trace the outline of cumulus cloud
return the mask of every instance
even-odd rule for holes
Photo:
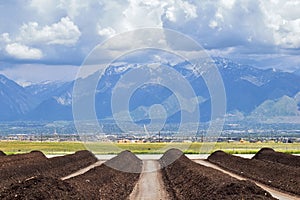
[[[43,56],[42,51],[36,48],[31,48],[25,45],[24,45],[17,43],[11,43],[13,44],[8,44],[5,49],[6,51],[9,55],[18,59],[41,59]]]
[[[150,27],[163,27],[164,22],[163,17],[168,20],[178,23],[183,23],[197,17],[197,8],[194,4],[184,0],[147,0],[143,1],[137,0],[128,0],[128,2],[124,1],[101,1],[101,15],[99,16],[98,25],[104,29],[103,32],[108,33],[112,29],[117,33],[132,30],[137,28]],[[98,34],[103,35],[107,36],[107,34]]]
[[[182,23],[182,21],[188,21],[188,20],[196,18],[198,16],[197,13],[197,8],[194,4],[188,3],[190,2],[180,0],[176,0],[176,1],[171,2],[170,1],[168,5],[166,5],[165,14],[166,18],[172,22],[177,23]]]
[[[79,39],[81,33],[78,27],[71,21],[69,17],[61,18],[59,22],[44,26],[40,26],[38,22],[29,22],[22,25],[19,29],[19,33],[13,34],[15,37],[8,33],[3,33],[0,38],[1,41],[5,43],[20,43],[28,45],[50,45],[54,44],[63,45],[75,45]]]
[[[20,1],[14,4],[3,1],[0,8],[0,54],[5,57],[8,53],[7,46],[15,43],[34,50],[38,49],[42,55],[41,59],[54,61],[58,63],[79,58],[74,65],[80,65],[85,56],[98,44],[106,39],[119,33],[144,27],[158,27],[172,29],[179,31],[193,38],[211,53],[236,58],[240,61],[259,63],[268,54],[273,55],[271,61],[276,57],[283,59],[282,66],[287,65],[293,60],[293,67],[300,66],[300,64],[296,58],[299,54],[300,42],[300,0],[218,0],[214,1],[206,0],[201,1],[193,0],[113,0],[109,1],[103,0],[96,1],[92,0],[81,1],[55,0],[30,0],[25,3]],[[133,41],[124,41],[124,43],[131,45]],[[10,18],[10,23],[5,22]]]
[[[284,47],[285,48],[300,48],[300,16],[299,12],[300,8],[300,1],[289,0],[287,1],[272,1],[272,3],[261,1],[260,7],[264,15],[264,21],[267,28],[271,30],[275,45]]]
[[[116,34],[116,32],[113,28],[109,27],[103,28],[99,27],[98,30],[99,28],[98,33],[101,37],[102,36],[110,37]]]
[[[78,27],[71,21],[69,17],[65,17],[60,19],[60,21],[49,26],[47,25],[42,27],[41,28],[37,22],[30,22],[21,26],[20,29],[20,33],[16,38],[15,40],[19,42],[27,43],[32,44],[39,44],[43,43],[48,44],[74,45],[78,40],[81,34]]]

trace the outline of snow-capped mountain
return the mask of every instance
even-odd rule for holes
[[[72,120],[72,98],[73,82],[48,82],[46,83],[36,84],[25,88],[29,93],[35,96],[39,100],[39,104],[33,109],[24,115],[24,119],[31,120]]]
[[[37,105],[37,101],[31,94],[27,93],[25,89],[13,81],[2,75],[0,75],[0,119],[3,120],[11,120],[18,119],[23,115],[28,112],[34,107]]]
[[[58,97],[63,94],[67,91],[69,91],[69,95],[72,91],[72,83],[68,82],[56,82],[46,81],[44,82],[33,84],[30,85],[25,87],[25,90],[33,96],[36,96],[39,100],[41,102],[48,99],[52,97]]]
[[[222,60],[222,62],[216,62],[219,69],[222,75],[226,91],[227,99],[228,111],[234,110],[238,110],[248,114],[254,109],[262,103],[267,100],[275,100],[285,95],[290,97],[294,97],[300,90],[300,78],[291,73],[283,72],[272,69],[263,70],[259,69],[249,66],[244,66],[235,64],[225,59],[219,59],[217,60]],[[226,65],[231,66],[225,68]]]
[[[300,104],[299,96],[300,88],[300,76],[294,73],[284,72],[272,69],[263,70],[251,66],[238,64],[228,59],[218,57],[214,57],[213,59],[223,79],[226,93],[227,113],[241,113],[246,116],[257,114],[267,107],[269,110],[265,114],[269,116],[274,115],[288,115],[295,114],[295,105],[299,110]],[[3,76],[0,76],[0,106],[3,119],[16,119],[9,113],[15,113],[22,116],[23,119],[34,120],[72,120],[72,94],[74,82],[58,83],[42,83],[28,86],[24,88]],[[136,90],[131,97],[129,103],[129,109],[133,119],[138,122],[148,120],[150,107],[155,104],[162,104],[166,111],[168,117],[167,122],[179,122],[181,110],[178,102],[171,91],[167,88],[157,84],[146,84]],[[111,66],[106,70],[97,87],[95,97],[97,115],[99,119],[112,119],[111,100],[112,92],[121,77],[137,66],[136,64],[119,63]],[[194,90],[200,106],[200,116],[202,121],[210,120],[210,112],[211,106],[210,95],[205,82],[201,76],[203,72],[187,62],[181,62],[171,67],[181,74],[190,84]],[[82,80],[98,79],[98,73],[95,73]],[[289,109],[289,111],[281,111],[285,108]],[[287,104],[291,106],[281,106]]]
[[[227,101],[227,112],[234,112],[238,111],[243,113],[246,115],[250,114],[254,109],[267,100],[275,100],[285,95],[293,98],[300,89],[300,77],[294,74],[270,69],[264,70],[255,68],[251,66],[238,64],[231,61],[231,60],[217,57],[213,58],[215,63],[218,68],[223,80],[225,88]],[[188,63],[187,62],[181,63],[174,67],[182,73],[191,82],[194,89],[198,96],[202,96],[205,100],[200,106],[202,114],[202,119],[206,120],[210,120],[210,96],[208,90],[204,81],[197,70],[190,68]]]

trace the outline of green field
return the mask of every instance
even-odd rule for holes
[[[289,144],[283,143],[238,143],[240,142],[232,143],[228,143],[224,142],[220,143],[206,143],[204,144],[213,147],[213,149],[208,151],[200,151],[201,147],[203,143],[136,143],[138,144],[130,143],[125,144],[109,143],[89,143],[85,144],[80,142],[38,142],[16,141],[0,141],[0,150],[4,151],[7,154],[23,153],[32,151],[33,150],[39,150],[46,154],[65,154],[72,153],[76,151],[86,149],[90,149],[96,154],[115,154],[123,150],[129,150],[137,154],[157,154],[164,153],[166,149],[173,147],[182,149],[186,153],[190,154],[207,153],[211,153],[216,150],[222,150],[229,153],[234,154],[254,154],[260,149],[264,147],[269,147],[281,152],[297,154],[300,154],[300,143],[293,143]]]

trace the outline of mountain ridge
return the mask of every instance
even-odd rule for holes
[[[253,115],[258,108],[269,101],[275,103],[285,96],[293,99],[300,91],[300,76],[294,73],[284,72],[272,69],[260,69],[247,65],[242,65],[225,58],[217,57],[212,57],[223,79],[227,98],[227,113],[239,112],[245,115]],[[72,96],[74,81],[39,84],[23,87],[2,75],[0,75],[0,108],[3,108],[0,114],[0,119],[5,120],[72,120]],[[131,69],[138,66],[135,64],[127,64],[123,63],[109,67],[105,72],[99,83],[95,95],[97,117],[100,119],[112,118],[111,104],[111,94],[113,89],[122,76]],[[157,104],[169,105],[168,102],[172,93],[166,88],[156,85],[146,85],[136,90],[129,103],[129,109],[133,118],[143,122],[143,117],[148,119],[150,105]],[[209,91],[200,73],[187,62],[182,62],[171,67],[183,75],[189,82],[193,88],[200,102],[201,121],[208,121],[210,118],[210,109],[211,105]],[[177,109],[178,104],[174,104],[174,108],[168,121],[173,122],[180,122],[180,108]],[[96,73],[84,79],[95,78]],[[298,110],[300,106],[300,102],[297,102]],[[6,112],[11,114],[5,115]],[[270,117],[271,110],[268,115]],[[279,112],[273,112],[278,114]]]

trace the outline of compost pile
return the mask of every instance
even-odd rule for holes
[[[81,151],[74,154],[51,159],[47,159],[41,152],[31,152],[31,153],[4,157],[10,157],[11,161],[6,164],[2,163],[1,172],[1,178],[4,178],[6,184],[2,184],[2,179],[1,180],[2,187],[0,193],[0,199],[124,199],[128,198],[135,185],[139,178],[140,173],[142,169],[142,161],[129,151],[122,152],[117,156],[106,162],[106,163],[94,168],[84,174],[62,181],[61,177],[71,173],[77,168],[79,169],[85,166],[86,160],[92,161],[95,159],[94,155],[86,151]],[[124,167],[125,170],[133,169],[137,173],[132,173],[112,168],[110,166]],[[13,167],[13,172],[8,175],[2,173],[3,168],[6,169],[8,167]],[[9,175],[14,175],[14,181],[10,181]],[[18,169],[24,170],[24,176]],[[70,170],[68,174],[68,169]]]
[[[139,178],[142,168],[142,161],[129,151],[122,151],[119,155],[115,157],[103,164],[99,166],[94,168],[83,174],[67,180],[66,181],[77,188],[80,192],[84,193],[86,199],[127,199],[135,186]],[[134,173],[129,172],[129,169],[135,172],[137,173]],[[124,169],[123,171],[119,169]]]
[[[222,151],[216,151],[208,157],[209,162],[213,163],[227,170],[248,178],[255,180],[267,185],[280,189],[280,190],[288,192],[292,194],[300,195],[300,168],[287,165],[276,162],[266,161],[268,160],[248,159],[239,157],[228,154]]]
[[[17,199],[31,200],[34,199],[48,199],[52,200],[61,199],[65,200],[70,199],[84,199],[84,197],[72,186],[66,182],[60,180],[55,178],[49,177],[37,176],[39,177],[33,177],[28,179],[12,185],[0,193],[0,199],[6,200]]]
[[[33,151],[33,152],[22,154],[3,156],[0,157],[0,190],[13,183],[17,183],[30,177],[40,175],[42,172],[42,166],[47,166],[49,163],[48,159],[45,156],[42,152],[37,151]]]
[[[86,167],[98,161],[94,154],[89,151],[85,150],[81,150],[83,151],[78,151],[73,154],[68,155],[49,158],[50,164],[49,168],[46,173],[55,177],[63,177],[75,172],[82,168]]]
[[[274,199],[269,193],[249,181],[240,181],[214,169],[203,166],[196,163],[187,158],[180,150],[172,149],[166,152],[160,160],[162,168],[163,178],[167,190],[170,196],[174,199],[201,199],[205,200],[218,199],[263,199]]]
[[[296,167],[300,167],[300,156],[298,156],[287,154],[281,152],[277,152],[270,148],[263,148],[258,152],[257,152],[253,159],[263,160],[270,161],[287,165]]]
[[[0,187],[0,191],[8,186],[13,183],[18,183],[28,178],[42,175],[44,176],[60,178],[67,175],[72,173],[97,161],[97,159],[91,152],[84,150],[86,151],[80,151],[73,154],[48,159],[42,152],[38,151],[33,151],[29,153],[12,155],[6,156],[1,156],[0,161]]]

